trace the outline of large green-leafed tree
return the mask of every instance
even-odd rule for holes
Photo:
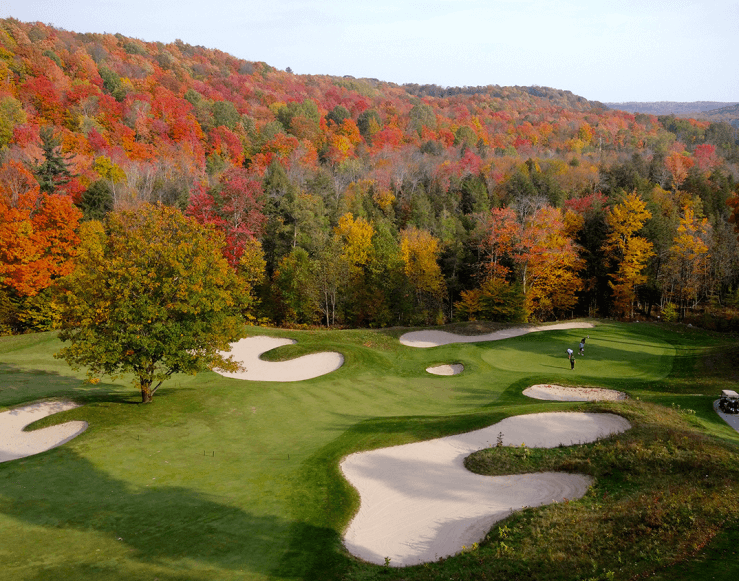
[[[194,373],[214,367],[234,371],[240,366],[224,354],[230,343],[241,336],[242,324],[241,312],[245,305],[244,284],[222,256],[223,237],[212,229],[184,216],[177,209],[160,205],[144,205],[135,211],[114,212],[108,215],[105,232],[100,228],[83,242],[75,272],[61,281],[63,317],[60,339],[69,343],[56,356],[65,360],[74,368],[88,367],[88,377],[93,380],[102,375],[117,376],[132,372],[144,403],[151,401],[156,390],[174,373]]]

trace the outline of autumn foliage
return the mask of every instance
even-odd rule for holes
[[[708,305],[729,305],[739,283],[739,246],[730,229],[728,200],[738,199],[739,151],[736,132],[729,124],[615,111],[562,90],[543,87],[440,87],[433,85],[398,85],[372,79],[295,74],[209,48],[141,41],[118,34],[81,34],[8,18],[0,22],[0,301],[14,312],[12,324],[0,320],[2,331],[34,328],[16,316],[37,301],[53,302],[54,283],[72,272],[79,247],[79,220],[104,219],[107,214],[162,203],[223,234],[222,254],[232,269],[251,272],[254,317],[284,324],[368,325],[423,324],[473,317],[548,319],[581,315],[651,316],[673,301],[682,305],[681,317]]]
[[[646,209],[646,204],[634,193],[629,193],[621,204],[614,206],[607,215],[606,222],[610,230],[604,246],[604,250],[615,270],[611,277],[609,284],[614,294],[614,307],[617,313],[625,317],[633,317],[633,311],[637,285],[644,283],[646,279],[644,272],[648,260],[653,254],[653,245],[639,234],[647,219],[651,217],[651,213]]]
[[[52,280],[70,273],[74,267],[71,259],[75,256],[79,242],[76,229],[81,213],[73,204],[69,197],[57,194],[42,194],[33,175],[20,164],[12,161],[0,166],[0,282],[22,296],[32,296],[50,285]]]
[[[245,285],[221,255],[224,237],[210,227],[201,225],[170,207],[146,204],[136,210],[111,213],[106,222],[106,230],[91,231],[74,273],[62,281],[59,300],[63,306],[63,322],[59,336],[66,344],[57,355],[75,368],[86,367],[90,380],[97,380],[102,375],[116,376],[132,372],[143,403],[150,402],[160,385],[174,373],[193,373],[215,367],[234,370],[239,366],[222,353],[240,336]]]

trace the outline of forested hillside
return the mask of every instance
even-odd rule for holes
[[[729,105],[716,109],[709,110],[699,114],[699,118],[713,122],[723,122],[731,124],[735,128],[739,128],[739,104]]]
[[[106,214],[146,203],[165,203],[225,234],[224,255],[251,287],[256,299],[247,316],[280,324],[367,325],[429,324],[458,319],[541,320],[579,315],[631,317],[725,314],[737,301],[739,252],[727,201],[738,193],[739,149],[736,130],[728,124],[614,111],[565,91],[538,87],[467,87],[458,89],[385,83],[378,80],[297,75],[200,46],[148,42],[113,34],[81,34],[6,18],[0,23],[0,328],[6,333],[56,326],[58,282],[75,269],[75,256],[93,243]]]

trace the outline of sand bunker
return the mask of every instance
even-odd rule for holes
[[[543,326],[531,327],[520,327],[505,329],[488,334],[468,336],[437,330],[429,330],[415,331],[403,334],[399,340],[401,344],[412,347],[421,348],[427,348],[456,343],[468,343],[500,340],[519,336],[534,332],[568,329],[583,329],[595,327],[592,323],[582,322],[570,322]]]
[[[464,366],[461,364],[445,364],[443,365],[434,366],[426,368],[427,372],[435,375],[446,376],[451,376],[460,374],[464,370]]]
[[[78,407],[80,405],[67,401],[49,401],[31,404],[0,413],[0,463],[37,454],[61,445],[82,433],[88,426],[86,421],[73,421],[24,433],[23,428],[32,423],[47,416]]]
[[[256,381],[289,382],[306,380],[321,376],[339,369],[343,364],[344,359],[340,353],[332,352],[315,353],[299,357],[291,360],[279,362],[270,362],[259,359],[262,353],[281,346],[295,344],[295,340],[280,338],[256,336],[242,339],[232,345],[231,351],[227,353],[233,355],[234,359],[242,364],[246,370],[242,372],[228,372],[220,370],[213,370],[226,377]]]
[[[523,391],[523,395],[536,399],[558,401],[618,401],[627,399],[627,395],[623,392],[609,389],[584,387],[566,387],[557,385],[545,384],[541,384],[531,386]]]
[[[507,418],[482,430],[423,442],[352,454],[342,461],[341,468],[345,476],[358,491],[361,499],[360,509],[344,535],[346,548],[355,556],[380,565],[389,557],[391,566],[407,566],[436,560],[456,553],[482,539],[492,525],[517,509],[582,497],[591,483],[590,478],[583,475],[559,473],[543,473],[492,477],[473,474],[464,468],[463,459],[474,451],[495,445],[500,432],[505,446],[552,447],[590,442],[630,428],[628,421],[618,415],[603,413],[543,413]]]
[[[739,433],[739,414],[727,414],[721,411],[718,406],[719,400],[714,400],[714,409],[719,416],[730,426]]]

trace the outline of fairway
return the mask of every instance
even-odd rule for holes
[[[150,405],[137,405],[138,394],[127,378],[91,385],[52,356],[61,345],[52,333],[0,338],[0,410],[45,398],[68,398],[83,406],[40,420],[38,427],[76,420],[89,422],[87,431],[62,446],[37,455],[0,464],[0,554],[4,579],[218,580],[338,579],[353,561],[341,547],[341,534],[358,508],[358,496],[340,475],[339,461],[349,453],[429,439],[485,427],[511,415],[566,409],[569,404],[534,401],[520,394],[526,386],[544,382],[619,388],[626,392],[665,395],[677,350],[720,346],[724,340],[698,331],[685,334],[653,326],[599,322],[590,332],[584,356],[571,373],[564,349],[577,347],[583,330],[540,332],[496,342],[459,344],[419,350],[399,344],[400,331],[285,331],[249,327],[247,333],[296,339],[299,343],[279,348],[275,354],[280,360],[323,351],[341,352],[345,365],[330,374],[305,381],[285,383],[229,379],[212,372],[173,378],[161,388]],[[724,428],[700,408],[698,418],[725,439],[739,441],[729,427]],[[425,368],[450,363],[464,364],[464,372],[456,376],[432,376]],[[696,399],[709,410],[715,394],[709,385]]]

